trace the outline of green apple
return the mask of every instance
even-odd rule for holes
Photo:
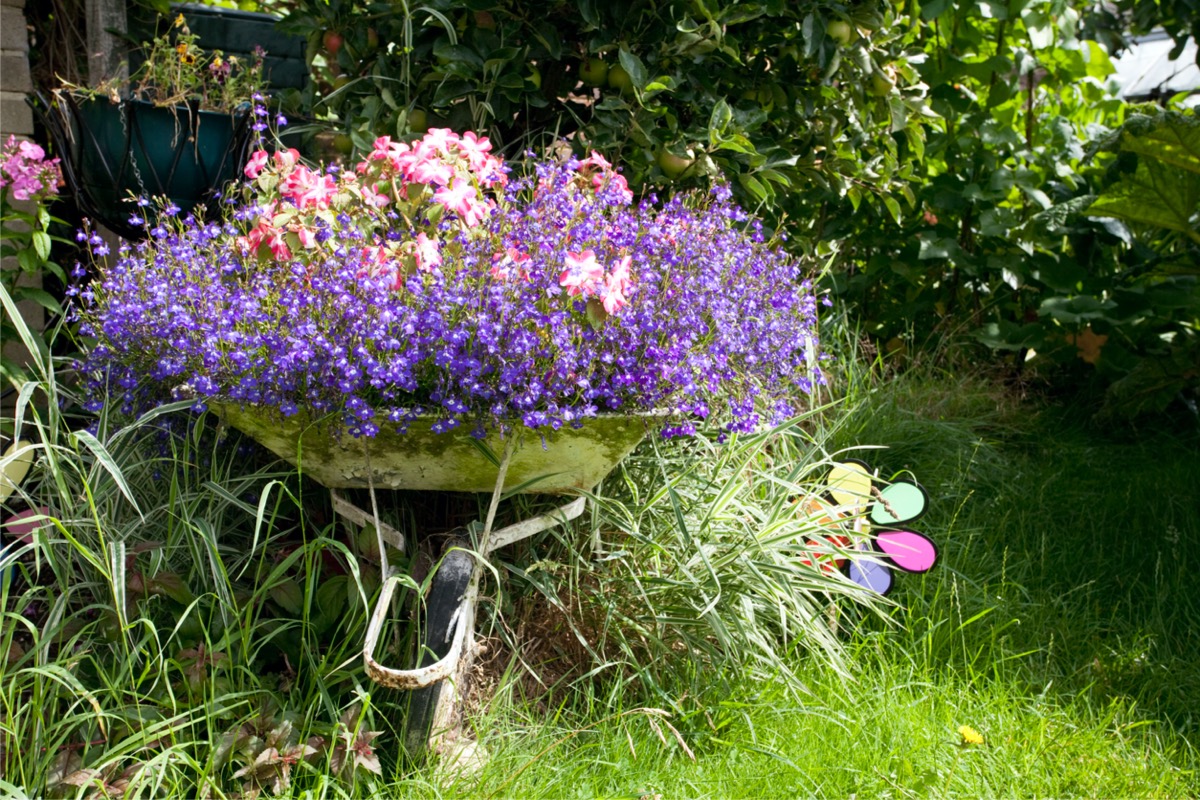
[[[844,46],[850,43],[852,36],[852,30],[850,24],[843,20],[835,20],[827,24],[826,30],[829,36]]]
[[[633,82],[628,72],[618,63],[608,70],[607,82],[610,87],[616,89],[623,95],[629,94],[633,89]]]
[[[597,87],[605,84],[609,71],[609,67],[602,59],[595,57],[589,57],[581,63],[579,75],[581,80],[587,85]]]
[[[693,165],[695,159],[683,158],[672,153],[665,148],[661,148],[657,157],[657,163],[660,168],[667,177],[673,180],[677,179]]]
[[[896,85],[896,74],[894,68],[889,65],[881,69],[874,70],[871,75],[869,87],[869,92],[873,95],[882,97],[888,95]]]

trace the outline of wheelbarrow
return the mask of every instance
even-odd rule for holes
[[[454,723],[461,698],[460,689],[475,652],[474,629],[480,581],[488,556],[497,550],[582,515],[588,493],[629,454],[664,415],[604,415],[587,419],[583,426],[544,433],[516,427],[503,438],[494,433],[481,440],[460,429],[435,434],[432,419],[415,419],[404,434],[383,429],[373,438],[336,437],[330,427],[303,415],[286,418],[258,408],[210,401],[210,406],[226,424],[244,433],[330,490],[334,512],[356,525],[374,525],[378,536],[383,581],[364,640],[363,659],[366,674],[379,685],[413,692],[405,724],[404,746],[411,758],[420,759]],[[403,533],[379,521],[374,492],[378,489],[492,493],[485,519],[469,527],[474,535],[446,553],[432,578],[425,602],[423,649],[414,669],[387,667],[377,659],[378,642],[402,576],[388,566],[385,543],[404,553],[411,544]],[[554,510],[497,530],[493,526],[501,497],[518,493],[577,496]],[[371,490],[372,511],[359,509],[337,490],[353,488]]]

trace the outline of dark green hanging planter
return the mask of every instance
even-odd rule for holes
[[[137,208],[130,200],[136,197],[166,197],[185,215],[205,208],[212,217],[224,186],[237,177],[246,160],[251,140],[251,110],[233,114],[203,111],[187,106],[164,108],[139,100],[124,100],[115,104],[104,98],[78,98],[59,93],[53,105],[42,100],[40,112],[63,158],[65,176],[83,212],[126,238],[144,238],[145,228],[128,223]]]

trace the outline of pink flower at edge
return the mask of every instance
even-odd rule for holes
[[[433,128],[428,130],[423,138],[417,143],[416,148],[418,152],[423,153],[437,152],[444,156],[451,155],[452,147],[458,144],[460,137],[452,130],[448,128]]]
[[[258,150],[252,154],[244,169],[244,173],[247,178],[252,180],[256,179],[269,160],[269,154],[264,150]]]
[[[368,183],[362,183],[360,189],[364,202],[375,208],[382,208],[386,206],[391,202],[391,198],[386,194],[377,191],[377,188]]]
[[[489,158],[488,154],[492,147],[490,141],[485,137],[480,137],[472,131],[466,131],[458,142],[458,150],[466,159],[472,171],[479,172],[488,164]]]
[[[300,164],[285,178],[280,192],[286,197],[290,197],[298,208],[305,209],[313,207],[322,208],[328,207],[329,201],[337,192],[337,186],[332,176],[319,174]]]
[[[274,155],[274,160],[276,165],[280,172],[286,174],[300,161],[300,153],[295,148],[288,148],[290,149],[277,151]]]
[[[18,146],[18,151],[25,159],[33,161],[42,161],[45,157],[45,152],[39,145],[23,139]]]
[[[307,249],[311,249],[317,246],[316,234],[314,230],[306,226],[300,226],[296,232],[301,245]]]

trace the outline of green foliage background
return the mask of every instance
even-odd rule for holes
[[[368,150],[377,135],[414,139],[429,125],[484,131],[511,156],[565,137],[577,153],[596,148],[621,165],[635,191],[667,193],[721,176],[730,181],[741,203],[788,236],[793,247],[832,265],[828,287],[854,309],[866,332],[891,351],[944,351],[946,342],[969,342],[1003,355],[1017,372],[1029,365],[1125,387],[1107,395],[1108,409],[1126,416],[1164,407],[1197,387],[1197,224],[1198,175],[1168,169],[1172,182],[1141,208],[1172,207],[1171,221],[1107,212],[1133,176],[1163,161],[1135,144],[1145,126],[1110,139],[1129,114],[1111,82],[1114,16],[1072,0],[795,2],[539,0],[433,0],[423,4],[304,0],[283,24],[308,36],[315,77],[305,102],[341,132],[335,141],[344,152]],[[1126,20],[1131,30],[1144,28],[1152,18],[1141,6]],[[1178,114],[1170,124],[1190,130],[1195,117]]]

